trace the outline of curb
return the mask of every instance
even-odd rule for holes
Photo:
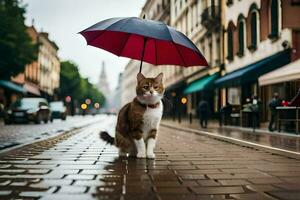
[[[276,154],[287,157],[300,160],[300,153],[287,150],[285,150],[277,148],[264,145],[257,144],[252,142],[245,141],[238,139],[233,138],[225,136],[219,135],[214,134],[206,131],[196,130],[197,129],[186,128],[169,125],[169,124],[161,122],[161,126],[165,127],[182,131],[190,132],[195,134],[202,135],[215,139],[227,142],[238,145],[244,147],[248,147],[264,151],[274,154]]]

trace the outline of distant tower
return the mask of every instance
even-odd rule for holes
[[[101,73],[99,77],[99,81],[97,85],[98,90],[100,90],[102,92],[106,99],[108,99],[108,95],[110,94],[109,84],[108,86],[106,71],[105,68],[105,64],[103,60],[102,64],[102,68]]]

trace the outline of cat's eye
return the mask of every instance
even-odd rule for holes
[[[159,87],[158,86],[154,86],[154,88],[156,91]]]
[[[142,87],[147,90],[149,87],[147,86]]]

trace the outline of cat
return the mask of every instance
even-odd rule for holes
[[[155,157],[154,150],[156,143],[159,125],[163,114],[163,104],[162,100],[165,90],[163,83],[163,74],[161,73],[154,78],[145,78],[142,73],[138,73],[137,76],[136,96],[133,101],[123,106],[119,112],[117,121],[115,138],[111,137],[107,132],[100,132],[100,138],[112,145],[113,144],[119,148],[119,156],[126,156],[128,152],[130,156],[135,156],[138,158],[145,158],[154,159]]]

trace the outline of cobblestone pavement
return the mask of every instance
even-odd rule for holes
[[[180,131],[171,128],[161,127],[156,152],[156,160],[151,160],[128,158],[118,158],[117,149],[99,140],[98,132],[105,127],[104,123],[91,125],[82,129],[65,133],[52,139],[38,142],[0,155],[0,199],[53,199],[65,200],[70,199],[74,200],[105,199],[168,199],[172,200],[183,199],[248,199],[252,200],[277,199],[300,199],[300,160],[271,154],[264,151],[248,148],[217,140],[208,137]]]
[[[97,115],[99,116],[80,116],[68,117],[66,121],[59,120],[54,120],[53,123],[41,124],[20,124],[4,125],[4,123],[0,121],[0,149],[4,149],[4,148],[28,142],[34,140],[43,138],[48,137],[56,133],[61,132],[77,127],[83,126],[90,123],[95,121],[102,120],[105,116]]]

